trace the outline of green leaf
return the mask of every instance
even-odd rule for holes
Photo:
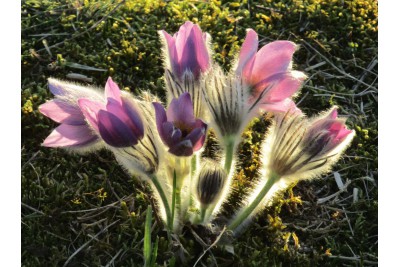
[[[152,213],[152,209],[150,205],[149,205],[147,209],[146,216],[145,227],[144,246],[144,250],[145,266],[152,266],[150,265],[151,259],[151,229]]]

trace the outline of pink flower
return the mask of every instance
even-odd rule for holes
[[[306,77],[302,72],[292,71],[292,57],[297,45],[289,41],[275,41],[263,46],[257,53],[258,45],[258,38],[257,34],[254,30],[249,29],[239,55],[238,64],[236,70],[236,74],[242,77],[251,88],[252,93],[251,102],[260,104],[263,109],[267,111],[274,111],[283,112],[296,106],[290,98],[293,94],[297,92]]]
[[[321,153],[329,153],[337,147],[351,134],[353,134],[354,131],[347,129],[344,120],[338,119],[337,107],[333,107],[329,113],[323,117],[318,119],[312,123],[305,136],[305,142],[312,143],[313,141],[317,145],[323,148]]]
[[[173,35],[173,37],[163,30],[159,33],[164,38],[169,61],[170,68],[177,78],[181,79],[181,78],[185,71],[191,71],[196,79],[199,77],[200,73],[204,72],[210,67],[210,56],[206,45],[208,37],[207,34],[202,32],[199,26],[188,21],[180,27],[178,32]]]
[[[174,98],[166,111],[160,103],[155,102],[153,103],[155,110],[157,128],[162,141],[169,148],[169,152],[177,156],[190,156],[201,148],[205,141],[207,126],[202,120],[195,118],[193,111],[193,105],[190,98],[190,94],[186,92],[179,97],[178,99]]]
[[[40,112],[54,121],[61,124],[47,137],[43,143],[43,146],[50,147],[77,148],[86,148],[93,145],[99,141],[98,137],[87,123],[83,114],[76,102],[77,100],[76,95],[89,96],[94,99],[102,99],[97,93],[97,91],[75,85],[75,84],[59,81],[55,79],[49,79],[49,87],[51,92],[55,95],[55,99],[47,102],[39,107]]]
[[[118,85],[112,81],[111,76],[107,82],[105,88],[105,96],[107,100],[106,104],[85,98],[78,99],[78,103],[85,117],[96,132],[99,133],[104,141],[111,146],[116,147],[129,147],[137,144],[139,140],[143,138],[144,134],[144,128],[143,123],[134,102],[122,97]]]

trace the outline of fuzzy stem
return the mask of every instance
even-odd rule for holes
[[[201,205],[200,212],[200,222],[203,223],[204,223],[204,221],[206,214],[207,210],[207,206]]]
[[[229,230],[234,231],[246,220],[262,201],[268,192],[278,179],[279,178],[276,174],[272,174],[269,178],[264,186],[256,197],[246,208],[242,209],[233,221],[229,224],[228,229]]]
[[[166,196],[164,191],[157,178],[154,174],[153,176],[150,177],[150,178],[159,194],[163,203],[163,205],[165,209],[167,222],[167,226],[168,230],[172,231],[173,221],[171,215],[171,210]]]
[[[189,189],[190,193],[189,200],[189,204],[188,208],[192,207],[193,203],[192,188],[195,174],[197,167],[197,158],[199,154],[196,154],[192,156],[191,161],[191,167],[190,184]],[[189,214],[188,212],[187,214]]]
[[[172,224],[171,230],[173,229],[175,213],[176,199],[176,182],[177,184],[176,172],[174,168],[173,178],[173,182],[172,195],[172,219],[171,226]]]
[[[235,143],[235,139],[231,137],[227,137],[225,140],[225,163],[224,167],[227,174],[229,174],[231,169],[233,158]]]

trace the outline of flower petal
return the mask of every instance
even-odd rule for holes
[[[278,102],[262,103],[260,106],[261,109],[268,112],[286,112],[289,110],[291,110],[292,114],[295,115],[299,115],[303,113],[301,111],[292,100],[288,98]]]
[[[91,126],[98,132],[99,131],[98,124],[98,114],[101,109],[105,109],[105,108],[104,104],[92,101],[88,99],[78,99],[78,104],[83,114],[88,121]]]
[[[167,121],[167,116],[164,108],[160,103],[154,102],[153,101],[154,110],[155,108],[156,121],[157,129],[160,136],[163,141],[166,140],[167,136],[164,133],[163,127],[163,123]]]
[[[115,147],[127,147],[138,144],[138,140],[129,127],[116,116],[108,111],[100,110],[98,114],[98,122],[99,132],[104,141],[108,144]]]
[[[107,101],[110,99],[112,99],[121,105],[122,105],[121,94],[120,90],[117,84],[114,82],[113,81],[111,77],[109,77],[106,84],[105,89],[105,95],[107,99]]]
[[[195,121],[195,120],[192,101],[191,101],[189,93],[185,92],[178,99],[174,98],[171,102],[167,110],[167,117],[168,121],[173,122],[175,123],[173,124],[178,124],[188,126],[190,127]]]
[[[244,67],[243,72],[249,83],[253,85],[258,83],[263,80],[276,73],[285,72],[291,67],[292,56],[296,49],[296,44],[292,42],[288,41],[276,41],[266,45],[259,50],[256,55],[253,64],[248,64]]]
[[[144,135],[144,127],[143,122],[139,114],[138,109],[135,104],[131,101],[122,98],[122,106],[126,114],[129,119],[129,125],[134,132],[138,139],[142,139]]]
[[[239,56],[238,65],[236,72],[237,75],[241,75],[243,68],[249,61],[251,59],[256,55],[258,46],[258,37],[257,33],[253,30],[248,28],[247,32],[246,37],[241,48]]]
[[[198,151],[203,145],[205,141],[206,133],[206,128],[202,127],[194,129],[189,135],[188,135],[183,139],[186,140],[190,140],[193,146],[193,151]]]
[[[183,140],[177,144],[171,147],[170,146],[169,152],[177,156],[191,156],[193,153],[193,146],[190,140]]]
[[[262,92],[262,90],[268,90],[263,98],[263,102],[278,102],[283,100],[286,98],[290,97],[299,90],[303,82],[306,78],[306,75],[304,73],[297,71],[292,71],[290,72],[282,73],[278,73],[269,77],[255,85],[255,89],[254,94],[258,94]]]
[[[99,139],[87,125],[70,125],[62,124],[55,129],[54,129],[52,133],[46,138],[42,145],[48,147],[81,147],[89,144]]]
[[[39,111],[44,115],[48,117],[54,121],[59,123],[63,123],[71,125],[82,125],[86,124],[85,119],[81,111],[78,106],[73,106],[63,101],[55,99],[56,100],[49,101],[39,107]]]
[[[178,143],[180,140],[182,136],[182,134],[181,130],[176,128],[171,122],[164,122],[162,126],[162,130],[164,138],[163,141],[168,147],[172,146]]]

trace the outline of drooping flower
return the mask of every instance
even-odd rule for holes
[[[304,118],[302,115],[294,114],[289,111],[284,115],[278,116],[273,126],[272,131],[264,143],[262,149],[264,156],[264,167],[267,171],[283,179],[291,182],[295,180],[308,179],[315,177],[329,170],[332,165],[336,162],[349,144],[354,136],[355,132],[346,128],[345,119],[338,118],[337,113],[337,107],[333,107],[331,110],[312,120]]]
[[[103,98],[97,89],[89,87],[84,87],[71,83],[50,78],[48,81],[50,90],[55,96],[56,98],[43,104],[39,107],[39,111],[44,115],[61,124],[47,137],[43,143],[44,146],[49,147],[58,147],[76,149],[79,151],[83,151],[94,148],[98,145],[100,140],[95,132],[91,128],[86,121],[84,116],[77,102],[80,97],[86,97],[98,101],[102,101]]]
[[[169,148],[169,152],[177,156],[190,156],[201,148],[204,143],[206,135],[207,125],[201,120],[195,118],[193,111],[193,105],[189,93],[183,93],[178,99],[174,98],[166,111],[160,103],[154,102],[153,104],[155,109],[157,129],[162,141]]]
[[[165,57],[167,67],[177,78],[181,79],[183,74],[187,71],[191,72],[197,80],[200,74],[201,73],[206,71],[210,66],[210,54],[207,47],[208,38],[210,38],[208,34],[202,32],[199,26],[188,21],[180,27],[179,31],[172,36],[163,30],[159,32],[162,40],[164,41],[165,47],[164,49],[167,54],[166,59]]]
[[[296,44],[289,41],[275,41],[263,46],[257,53],[258,45],[258,35],[254,30],[249,29],[239,55],[238,61],[235,73],[243,78],[246,84],[250,87],[251,95],[251,103],[257,103],[264,111],[280,112],[284,112],[296,106],[290,97],[298,91],[302,83],[306,77],[302,72],[292,70],[292,57],[296,49]]]
[[[263,164],[261,170],[261,179],[249,195],[243,206],[231,220],[228,227],[236,235],[241,232],[244,226],[250,221],[252,217],[264,207],[269,204],[275,195],[285,189],[294,182],[306,179],[315,178],[328,171],[339,158],[354,137],[354,131],[346,129],[345,120],[337,117],[337,108],[333,107],[331,110],[312,120],[306,118],[294,110],[290,110],[284,114],[277,114],[271,130],[261,148]]]
[[[137,108],[134,102],[127,98],[122,96],[118,85],[112,81],[111,76],[107,82],[105,88],[105,97],[107,100],[106,104],[85,98],[78,99],[78,103],[85,117],[96,132],[98,132],[104,141],[109,145],[115,147],[129,147],[137,144],[139,140],[143,138],[144,134],[144,128],[143,123]]]

